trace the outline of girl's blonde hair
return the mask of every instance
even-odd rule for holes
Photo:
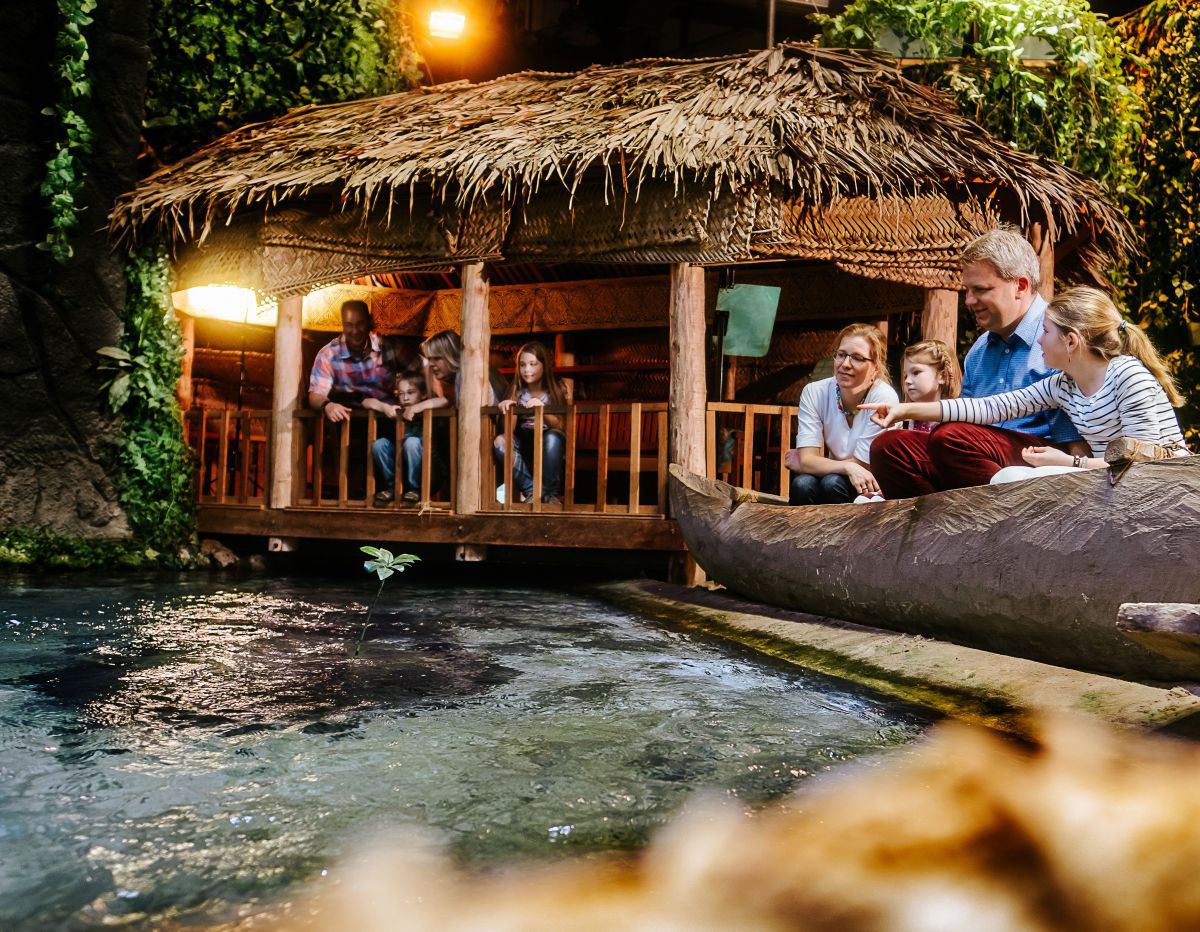
[[[844,327],[838,334],[834,343],[835,351],[845,339],[858,337],[866,340],[871,350],[871,359],[876,369],[876,379],[890,384],[891,380],[887,365],[887,350],[886,341],[881,331],[875,325],[856,323]]]
[[[428,398],[428,388],[425,376],[422,372],[416,371],[406,371],[397,375],[395,382],[395,391],[398,396],[401,382],[409,382],[415,387],[422,401]]]
[[[534,355],[543,366],[542,384],[549,397],[551,405],[562,405],[567,403],[566,389],[554,371],[553,356],[545,345],[538,341],[532,341],[520,346],[515,355],[515,366],[513,376],[505,397],[510,400],[516,400],[522,387],[520,372],[520,359],[523,354],[528,353]]]
[[[944,342],[937,340],[925,340],[911,345],[904,350],[901,360],[901,369],[910,360],[924,362],[932,367],[940,374],[944,374],[946,378],[941,398],[956,398],[961,394],[962,376],[957,357]],[[902,394],[905,401],[909,401],[906,385],[902,382]]]
[[[1179,407],[1185,404],[1166,365],[1145,333],[1136,325],[1123,319],[1115,304],[1103,291],[1089,287],[1075,287],[1061,293],[1052,300],[1046,312],[1046,317],[1063,331],[1076,333],[1088,349],[1107,360],[1122,355],[1131,355],[1143,363],[1160,384],[1173,406]]]
[[[462,346],[459,334],[452,330],[445,330],[431,336],[420,345],[420,352],[427,359],[439,358],[446,360],[451,373],[456,373],[460,370]]]

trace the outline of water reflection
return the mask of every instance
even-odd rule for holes
[[[369,591],[310,581],[259,581],[224,590],[193,580],[161,587],[22,589],[0,594],[0,852],[0,926],[38,928],[128,920],[228,918],[318,871],[368,832],[390,824],[415,824],[442,832],[460,858],[475,863],[637,844],[701,787],[754,803],[778,797],[804,778],[839,762],[905,744],[924,727],[913,715],[786,668],[660,627],[569,592],[399,586],[368,636],[362,658],[350,656]]]

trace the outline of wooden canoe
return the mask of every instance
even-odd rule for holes
[[[1200,602],[1200,456],[1132,465],[1114,487],[1106,470],[1092,470],[1002,485],[963,489],[877,504],[789,507],[784,500],[697,476],[672,464],[671,508],[692,556],[711,578],[738,593],[764,603],[922,635],[1055,664],[1151,681],[1200,682],[1200,657],[1156,654],[1117,629],[1117,615],[1122,602]]]

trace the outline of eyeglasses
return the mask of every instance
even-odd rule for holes
[[[861,366],[872,362],[870,358],[854,353],[849,353],[839,350],[833,356],[835,363],[840,364],[849,359],[855,365]]]

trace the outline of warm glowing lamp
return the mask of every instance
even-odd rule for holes
[[[201,286],[178,292],[173,295],[175,307],[181,312],[190,316],[221,320],[240,323],[250,323],[273,326],[276,322],[277,310],[276,302],[270,300],[262,301],[255,291],[234,286]]]
[[[429,19],[429,32],[431,36],[450,39],[457,39],[461,37],[465,28],[466,17],[463,13],[451,10],[441,9],[435,9],[430,12]]]

